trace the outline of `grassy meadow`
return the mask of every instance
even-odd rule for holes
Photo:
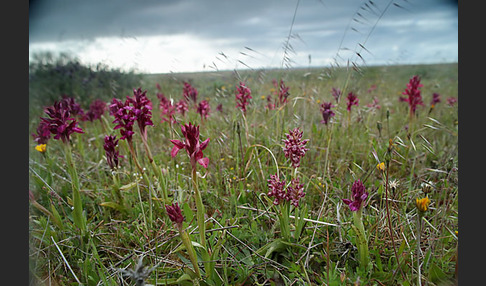
[[[427,65],[323,68],[228,71],[177,74],[125,75],[101,70],[59,79],[63,74],[30,75],[29,134],[35,134],[42,118],[51,119],[44,109],[62,100],[62,95],[72,98],[86,114],[95,98],[106,102],[101,117],[90,121],[62,105],[51,125],[75,121],[83,133],[73,132],[55,139],[56,133],[64,130],[52,128],[44,149],[30,136],[29,171],[29,269],[33,285],[399,285],[450,285],[455,282],[457,270],[458,220],[458,103],[451,99],[458,99],[458,64],[453,64]],[[109,107],[114,97],[123,102],[140,87],[151,104],[151,114],[146,113],[153,124],[144,126],[144,131],[134,122],[132,139],[121,139],[123,127],[117,128]],[[297,128],[301,131],[306,150],[297,168],[285,153],[287,134]],[[271,175],[277,175],[289,193],[290,186],[301,190],[297,206],[284,199],[275,204],[276,197],[269,195]],[[190,123],[199,127],[196,149],[204,154],[189,155],[187,145],[173,157],[174,140],[187,143],[181,126]],[[419,76],[422,103],[411,113],[409,103],[400,100],[412,76]],[[354,199],[354,183],[359,180],[363,184],[367,195],[359,198],[359,211],[354,211],[342,199]],[[235,97],[240,81],[252,92],[244,113],[238,106]],[[118,142],[112,146],[119,156],[106,152],[104,147],[106,135],[115,135]],[[183,95],[184,81],[197,90],[197,97],[185,99]],[[288,88],[287,102],[278,102],[279,80]],[[321,105],[330,102],[333,115],[324,124]],[[197,106],[204,100],[210,105],[206,118],[198,111]],[[348,110],[347,97],[352,91],[359,101]],[[161,105],[161,93],[170,103],[171,117]],[[188,104],[184,114],[173,108],[182,100]],[[441,100],[430,107],[434,93],[439,94]],[[119,160],[114,168],[107,159],[114,156]],[[332,95],[333,88],[341,90],[339,98]],[[207,166],[200,160],[202,156],[209,159]],[[430,202],[417,204],[417,199],[426,199]],[[185,219],[173,219],[174,212]],[[302,186],[292,184],[297,177]],[[169,208],[174,202],[181,208]]]

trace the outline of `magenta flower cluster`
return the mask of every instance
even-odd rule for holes
[[[403,102],[408,102],[410,108],[410,112],[411,114],[415,114],[416,109],[418,105],[424,105],[422,99],[421,92],[419,88],[423,86],[424,85],[420,83],[420,78],[416,75],[409,80],[409,83],[407,83],[405,91],[401,94],[409,96],[406,98],[402,97],[398,98]]]
[[[288,201],[297,208],[298,208],[300,199],[304,197],[305,195],[304,189],[304,185],[300,183],[300,179],[298,178],[292,179],[290,184],[286,189],[285,187],[286,183],[284,179],[282,182],[276,174],[269,177],[271,178],[267,180],[269,190],[267,194],[270,197],[274,197],[273,205],[279,205],[283,201]]]
[[[146,126],[153,126],[153,123],[151,119],[152,115],[151,111],[152,109],[152,105],[151,101],[147,98],[146,94],[147,90],[142,92],[141,88],[133,89],[134,97],[127,97],[127,101],[128,101],[132,104],[133,108],[132,110],[136,118],[138,125],[143,137],[146,138]]]
[[[62,99],[60,103],[63,109],[69,111],[72,116],[77,116],[82,119],[84,116],[84,111],[79,103],[77,103],[75,99],[64,94],[63,96],[62,94]]]
[[[450,97],[446,99],[447,104],[452,107],[453,106],[457,103],[457,98],[453,97]]]
[[[304,185],[300,183],[300,179],[299,178],[295,178],[291,180],[291,184],[290,185],[287,189],[287,193],[288,199],[293,206],[297,207],[299,206],[299,200],[305,196],[304,189]]]
[[[76,118],[82,121],[92,121],[96,119],[99,119],[106,109],[106,103],[99,99],[94,100],[90,105],[89,111],[85,113],[80,104],[72,97],[66,95],[62,95],[62,99],[58,102],[55,102],[54,105],[46,108],[45,113],[49,115],[50,118],[41,119],[35,133],[31,135],[37,144],[46,144],[51,137],[51,133],[56,135],[54,139],[60,139],[67,142],[69,139],[69,135],[75,132],[79,133],[83,133],[81,129],[77,125]]]
[[[289,158],[293,167],[296,168],[300,166],[300,161],[301,159],[309,149],[305,147],[309,140],[309,139],[302,140],[303,132],[298,128],[294,128],[296,129],[290,130],[286,137],[287,139],[283,139],[284,145],[283,150],[286,158]]]
[[[136,117],[132,111],[133,107],[129,105],[128,101],[123,102],[117,98],[113,98],[111,103],[109,107],[110,109],[110,115],[114,116],[116,119],[112,122],[117,125],[113,129],[120,129],[121,138],[119,139],[124,140],[131,141],[134,133],[133,130],[133,126],[135,122]]]
[[[47,107],[45,110],[45,112],[48,117],[41,117],[44,126],[41,126],[40,135],[38,136],[39,140],[45,140],[46,136],[47,130],[49,130],[51,134],[54,134],[54,139],[58,140],[61,139],[64,143],[68,143],[70,140],[70,135],[74,133],[84,133],[82,129],[78,127],[78,123],[75,118],[72,117],[69,101],[62,100],[59,102],[54,102],[53,106]]]
[[[115,98],[114,97],[110,106],[110,114],[116,118],[113,122],[117,125],[113,129],[120,129],[120,134],[122,135],[121,140],[125,139],[130,141],[134,133],[133,126],[137,121],[142,137],[146,139],[146,126],[153,125],[151,118],[152,114],[151,112],[152,108],[152,104],[146,95],[146,91],[142,92],[140,88],[133,90],[135,96],[131,97],[127,96],[125,102]]]
[[[366,192],[364,184],[358,179],[353,183],[352,188],[352,195],[351,199],[342,199],[342,200],[345,204],[349,206],[351,211],[356,211],[360,210],[368,196],[368,192]]]
[[[287,87],[282,79],[281,79],[277,87],[276,82],[275,80],[274,84],[278,92],[278,96],[279,104],[281,105],[287,103],[287,99],[289,95],[289,87]]]
[[[182,99],[177,103],[176,104],[176,109],[178,113],[182,114],[182,116],[184,116],[186,111],[188,111],[188,105],[186,101]]]
[[[334,106],[330,103],[332,102],[324,102],[320,105],[320,109],[323,119],[321,122],[322,124],[326,124],[327,125],[331,117],[335,116],[335,113],[330,109]]]
[[[276,109],[275,108],[276,106],[272,99],[272,96],[270,95],[268,95],[266,99],[267,99],[267,103],[266,108],[270,110]]]
[[[331,91],[332,96],[334,97],[336,102],[339,102],[339,99],[342,93],[342,92],[339,88],[335,88],[333,87]]]
[[[180,100],[175,104],[170,100],[161,92],[161,87],[157,82],[156,86],[159,91],[156,95],[160,102],[159,107],[161,118],[161,122],[168,122],[173,123],[177,122],[175,115],[177,113],[182,114],[180,115],[185,116],[185,112],[188,111],[188,100],[197,100],[197,90],[188,83],[184,82],[183,95],[184,98]]]
[[[350,113],[351,111],[351,107],[354,105],[358,106],[359,102],[359,98],[358,100],[357,95],[352,92],[349,92],[347,98],[347,109]]]
[[[440,98],[440,94],[436,93],[433,93],[433,96],[430,104],[433,109],[437,103],[441,102]]]
[[[156,95],[160,102],[159,105],[159,109],[161,113],[161,122],[168,122],[172,123],[176,122],[174,115],[176,111],[176,106],[173,105],[170,100],[166,98],[164,94],[160,92],[159,91]]]
[[[274,205],[277,205],[281,202],[279,201],[288,200],[288,198],[287,194],[284,189],[285,189],[285,186],[286,182],[284,181],[280,181],[279,177],[275,174],[270,176],[270,179],[267,180],[269,190],[267,194],[270,197],[275,197],[274,201]]]
[[[201,117],[202,120],[207,119],[209,116],[210,110],[210,106],[208,101],[204,100],[202,100],[197,106],[197,113],[199,113]]]
[[[198,103],[198,90],[188,82],[183,82],[183,92],[182,90],[183,99],[174,104],[170,101],[160,92],[157,93],[157,97],[159,98],[160,102],[159,109],[161,112],[162,122],[170,121],[175,124],[176,120],[174,116],[176,112],[184,116],[189,109],[189,105],[196,110],[203,120],[208,118],[210,113],[210,106],[208,100],[203,100]],[[156,85],[159,91],[162,89],[158,83]]]
[[[285,188],[286,183],[284,179],[282,182],[277,174],[269,176],[271,177],[267,181],[269,190],[267,194],[270,197],[275,197],[273,202],[276,206],[282,201],[289,201],[291,205],[298,207],[300,199],[305,196],[304,189],[304,185],[300,183],[300,178],[293,178],[287,188]],[[302,140],[303,132],[298,129],[300,128],[296,128],[289,131],[284,140],[284,145],[283,150],[286,158],[290,158],[293,168],[299,168],[301,159],[309,149],[304,146],[309,142],[309,139]]]
[[[366,105],[368,108],[373,109],[377,109],[375,110],[381,109],[381,107],[379,103],[379,100],[375,97],[374,97],[372,102]]]
[[[288,101],[288,96],[290,95],[289,91],[289,87],[287,87],[282,79],[281,78],[279,82],[278,83],[276,79],[273,79],[272,82],[275,88],[274,94],[276,98],[277,99],[273,100],[271,95],[267,95],[267,103],[266,108],[270,110],[272,110],[287,103]]]
[[[50,138],[51,137],[51,133],[49,127],[49,123],[45,122],[46,121],[41,120],[38,125],[35,133],[32,134],[33,140],[38,144],[46,144]]]
[[[249,100],[252,99],[251,92],[251,90],[246,86],[244,82],[240,82],[236,89],[235,97],[236,99],[236,107],[241,109],[246,116],[247,106],[249,104]]]
[[[107,109],[107,103],[100,99],[95,99],[90,105],[88,111],[83,115],[82,120],[85,121],[89,121],[91,122],[95,120],[101,120],[101,116],[104,114]]]
[[[191,101],[194,103],[192,104],[197,104],[197,102],[198,90],[190,84],[186,82],[184,82],[183,85],[183,95],[185,99],[187,102]]]
[[[165,205],[166,210],[170,220],[174,223],[180,227],[182,226],[182,223],[184,220],[185,219],[179,206],[177,202],[170,205]]]
[[[108,164],[112,170],[117,168],[119,166],[120,160],[123,156],[119,155],[119,152],[116,147],[117,147],[119,139],[118,138],[117,140],[115,135],[106,135],[104,138],[104,143],[103,148],[104,148],[107,161]]]
[[[170,140],[174,145],[170,156],[175,157],[179,151],[179,150],[184,149],[186,150],[188,155],[190,158],[190,162],[193,170],[195,170],[197,163],[207,169],[209,163],[209,159],[203,155],[203,151],[208,145],[210,138],[208,138],[204,141],[200,142],[199,126],[192,125],[191,123],[187,123],[189,124],[182,125],[181,128],[182,133],[185,138],[185,141],[175,140]]]

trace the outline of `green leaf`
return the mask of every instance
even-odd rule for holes
[[[83,234],[86,229],[86,219],[83,214],[83,210],[81,197],[79,191],[74,188],[73,191],[73,213],[72,211],[74,221],[77,227],[81,229],[81,230]]]
[[[199,243],[194,241],[191,241],[191,242],[194,247],[198,247],[203,249],[207,249]]]
[[[437,283],[447,278],[446,274],[433,262],[431,262],[428,272],[428,278],[431,282],[436,283]]]
[[[401,255],[402,254],[404,250],[406,245],[405,240],[403,240],[400,246],[398,251],[398,255]]]
[[[120,205],[114,202],[104,202],[100,203],[100,206],[105,207],[107,207],[121,211],[122,211],[126,210]]]
[[[187,202],[182,205],[182,209],[185,217],[186,217],[186,221],[191,222],[193,220],[194,214],[190,207],[189,208],[189,204]]]
[[[64,227],[62,223],[62,218],[61,218],[59,213],[56,209],[52,203],[50,206],[53,216],[52,218],[54,223],[62,230],[64,229]]]
[[[428,249],[425,255],[423,262],[424,267],[427,267],[432,256],[431,257],[432,251],[431,253],[431,248],[428,248]]]
[[[274,252],[280,252],[289,246],[280,239],[278,239],[270,243],[270,244],[265,254],[265,258],[267,258]]]
[[[199,243],[194,241],[191,241],[191,243],[193,247],[197,247],[203,249],[207,254],[206,248]],[[178,252],[179,251],[184,250],[187,248],[183,245],[185,244],[181,244],[178,248],[174,250],[174,252]]]
[[[408,286],[411,284],[407,281],[402,281],[401,284],[403,286]]]
[[[377,193],[380,197],[383,193],[383,186],[384,185],[380,184],[377,190]]]
[[[128,190],[136,186],[138,182],[136,181],[134,182],[132,182],[128,184],[124,185],[120,187],[120,190]]]
[[[373,252],[373,253],[375,257],[376,267],[378,268],[379,272],[383,272],[383,268],[381,259],[380,255],[379,250],[375,248]]]
[[[184,281],[191,281],[192,279],[190,275],[186,273],[182,275],[176,280],[176,283],[180,283]]]
[[[112,208],[120,211],[124,211],[124,207],[118,204],[119,203],[111,202],[103,202],[99,204],[101,205],[99,206],[103,206]]]

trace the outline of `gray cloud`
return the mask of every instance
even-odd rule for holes
[[[83,41],[85,46],[89,41],[104,37],[138,38],[152,36],[170,36],[185,35],[215,43],[220,43],[221,51],[228,49],[245,51],[246,46],[258,52],[263,53],[266,58],[280,57],[281,50],[289,32],[297,1],[283,0],[271,0],[267,1],[249,0],[242,1],[152,0],[139,1],[129,0],[106,0],[102,1],[90,0],[79,1],[65,0],[38,0],[31,4],[29,14],[29,43],[33,45],[41,43],[61,43],[67,41]],[[449,60],[457,60],[457,35],[458,31],[457,10],[457,2],[440,0],[428,1],[411,0],[379,1],[358,1],[352,0],[338,1],[300,0],[292,32],[294,37],[291,42],[297,52],[306,55],[311,54],[316,63],[338,53],[342,56],[356,57],[356,52],[364,52],[359,43],[370,51],[366,60],[381,62],[397,57],[397,53],[406,51],[417,56],[424,47],[436,50],[426,54],[438,54]]]

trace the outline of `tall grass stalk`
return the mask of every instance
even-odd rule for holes
[[[387,150],[387,154],[385,157],[386,164],[385,179],[385,200],[386,212],[388,224],[389,232],[394,252],[397,263],[397,265],[404,279],[405,279],[405,275],[402,270],[400,266],[400,262],[395,243],[394,238],[392,224],[390,215],[389,204],[389,200],[388,196],[389,190],[389,172],[390,168],[391,154],[393,147],[393,140],[389,138],[389,146]]]
[[[143,143],[149,162],[155,175],[158,179],[158,183],[159,187],[162,191],[162,195],[164,203],[169,203],[169,200],[167,190],[165,187],[162,187],[162,183],[164,180],[161,169],[156,163],[153,158],[153,156],[147,140],[146,129],[144,134],[141,133],[142,144]],[[156,196],[156,193],[154,192],[153,196]]]

